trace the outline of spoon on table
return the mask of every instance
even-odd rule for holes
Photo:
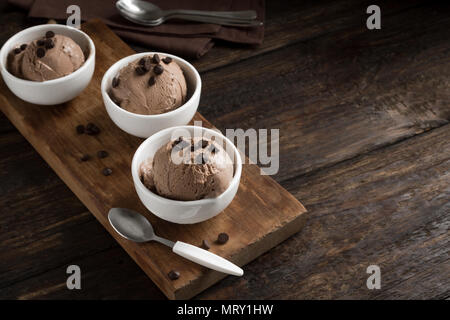
[[[150,2],[138,0],[120,0],[116,2],[116,7],[122,16],[131,21],[140,24],[150,26],[157,26],[170,19],[181,19],[193,21],[233,26],[248,27],[253,27],[260,26],[264,23],[254,20],[258,16],[254,10],[240,11],[212,11],[190,10],[163,10]]]
[[[243,276],[243,270],[239,267],[227,260],[210,252],[195,246],[179,241],[175,243],[169,240],[160,237],[155,234],[152,226],[148,220],[142,215],[130,209],[118,208],[111,208],[108,214],[108,218],[110,223],[116,232],[126,239],[137,242],[141,242],[156,241],[169,247],[171,247],[173,252],[189,260],[214,270],[233,275],[239,276]]]

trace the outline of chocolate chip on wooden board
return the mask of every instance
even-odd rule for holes
[[[179,278],[180,277],[180,273],[178,271],[172,270],[168,273],[168,276],[170,280],[175,280]]]
[[[103,159],[101,158],[105,158],[110,154],[107,151],[103,150],[99,151],[97,153],[98,158]]]
[[[108,176],[112,174],[112,169],[107,167],[102,170],[102,174],[105,176]]]
[[[222,244],[226,244],[224,243],[228,242],[229,238],[228,234],[224,233],[220,233],[218,236],[217,241],[217,243]]]
[[[91,156],[87,154],[84,154],[80,159],[80,161],[84,162],[90,160],[91,158]]]
[[[78,125],[76,128],[76,132],[79,134],[84,134],[85,130],[85,129],[84,125]]]
[[[96,135],[100,133],[100,129],[94,124],[92,123],[88,123],[86,127],[86,130],[85,130],[88,135]]]

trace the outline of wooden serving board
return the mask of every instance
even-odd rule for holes
[[[120,130],[109,118],[103,105],[100,89],[101,78],[107,69],[120,58],[135,53],[101,21],[94,20],[84,24],[82,28],[94,41],[96,48],[96,69],[91,83],[79,97],[63,105],[49,107],[32,105],[21,100],[12,94],[4,83],[0,80],[0,107],[3,112],[107,230],[170,299],[186,299],[192,297],[223,278],[224,274],[199,266],[173,254],[168,248],[157,243],[139,244],[123,239],[108,225],[107,214],[111,207],[131,208],[145,214],[160,235],[172,240],[179,240],[199,246],[204,238],[212,244],[210,250],[242,266],[297,232],[304,224],[306,211],[302,204],[270,177],[261,175],[258,166],[245,163],[238,193],[229,207],[213,219],[194,225],[178,225],[164,221],[149,213],[139,201],[132,182],[130,167],[133,154],[143,140],[132,136]],[[76,125],[92,122],[100,127],[101,132],[98,136],[78,135],[75,130]],[[230,240],[224,246],[213,243],[220,231],[230,234]],[[172,268],[180,271],[181,277],[174,281],[168,279],[167,274]],[[109,156],[99,160],[95,154],[100,150],[109,151]],[[113,173],[109,176],[104,176],[101,171],[105,167],[112,167]],[[200,114],[196,114],[195,120],[202,120],[205,127],[212,127]],[[80,157],[88,152],[93,158],[81,163]]]

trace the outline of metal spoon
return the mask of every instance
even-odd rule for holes
[[[243,270],[239,267],[227,260],[210,252],[195,246],[179,241],[175,243],[171,241],[155,235],[153,228],[149,221],[142,215],[130,209],[118,208],[111,208],[108,214],[108,218],[110,223],[116,232],[126,239],[137,242],[141,242],[156,241],[169,247],[171,247],[173,252],[189,260],[214,270],[233,275],[239,276],[243,276]]]
[[[161,24],[170,19],[182,19],[186,20],[210,23],[225,25],[245,27],[250,27],[261,26],[262,22],[253,20],[258,16],[254,10],[240,11],[233,11],[229,12],[223,11],[211,11],[189,10],[162,10],[157,6],[149,2],[138,0],[120,0],[116,2],[116,8],[118,9],[122,16],[131,21],[140,24],[150,26],[156,26]]]

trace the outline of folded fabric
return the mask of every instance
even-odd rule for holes
[[[244,44],[255,45],[261,44],[264,36],[264,27],[250,28],[229,27],[212,24],[187,22],[188,21],[169,21],[159,26],[153,27],[142,26],[130,22],[121,16],[115,7],[115,0],[10,0],[9,2],[29,11],[29,17],[61,19],[65,20],[69,16],[66,12],[67,7],[71,5],[78,5],[81,10],[81,19],[84,21],[95,18],[100,18],[116,32],[120,37],[143,45],[147,47],[190,57],[200,57],[212,48],[215,39]],[[263,21],[265,12],[264,0],[217,0],[213,1],[191,0],[186,1],[176,0],[152,0],[151,2],[163,9],[184,9],[222,11],[255,10],[258,15],[258,20]]]

